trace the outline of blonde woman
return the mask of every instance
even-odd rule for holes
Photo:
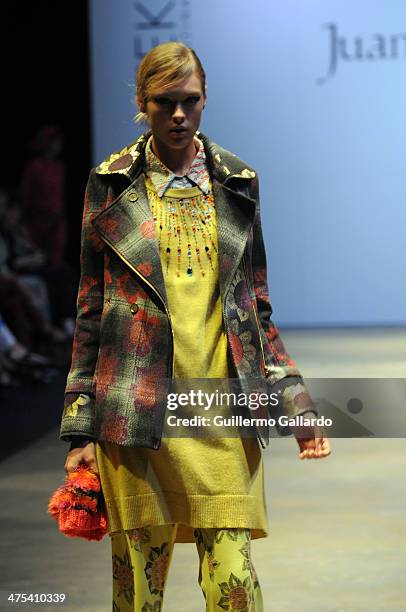
[[[164,591],[175,542],[195,542],[199,561],[198,579],[208,610],[264,610],[261,589],[251,556],[250,540],[268,536],[262,453],[269,440],[269,427],[257,425],[255,437],[163,437],[163,425],[167,414],[162,381],[197,378],[239,379],[243,385],[257,377],[281,394],[284,410],[289,416],[317,414],[294,361],[290,358],[272,321],[259,204],[258,176],[250,166],[199,131],[200,118],[207,102],[206,76],[196,52],[180,42],[167,42],[152,48],[140,62],[137,75],[138,118],[147,121],[147,131],[130,145],[110,156],[91,172],[86,191],[83,219],[81,267],[77,320],[60,437],[72,441],[64,469],[71,470],[82,460],[100,473],[112,546],[113,588],[113,610],[162,610]],[[300,458],[323,458],[330,453],[328,440],[312,431],[308,439],[298,439]],[[254,416],[269,416],[268,406]],[[197,610],[197,601],[181,609]]]

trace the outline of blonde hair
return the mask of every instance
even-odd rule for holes
[[[166,88],[176,82],[190,76],[195,70],[200,78],[203,94],[205,94],[206,76],[200,60],[194,50],[181,42],[173,41],[169,41],[158,45],[152,48],[142,59],[138,67],[136,78],[137,82],[136,89],[136,95],[146,104],[148,99],[148,95],[152,88]],[[138,123],[143,121],[147,123],[147,114],[143,112],[139,112],[134,116],[134,121]]]

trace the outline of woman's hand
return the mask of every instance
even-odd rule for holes
[[[331,449],[330,444],[328,438],[321,435],[321,437],[315,437],[308,439],[297,439],[298,444],[300,449],[299,456],[300,459],[306,459],[313,458],[317,459],[326,457],[331,454]]]
[[[331,449],[329,441],[322,428],[316,424],[313,426],[292,426],[291,429],[296,438],[300,450],[299,455],[299,459],[317,459],[326,457],[331,454]],[[314,413],[304,413],[305,417],[315,417]]]
[[[87,440],[83,442],[83,445],[73,449],[68,452],[64,468],[67,473],[72,471],[82,462],[84,463],[96,473],[99,474],[96,455],[95,443]]]

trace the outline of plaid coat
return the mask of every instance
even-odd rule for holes
[[[82,227],[81,254],[81,275],[77,300],[77,315],[70,369],[65,390],[66,400],[61,422],[60,439],[67,440],[80,436],[109,441],[122,445],[159,448],[165,415],[167,383],[173,372],[173,331],[157,241],[142,172],[145,146],[151,132],[147,131],[127,147],[111,155],[90,173],[85,194]],[[255,377],[264,381],[269,392],[280,392],[282,413],[294,416],[315,409],[296,364],[286,351],[277,328],[271,319],[272,309],[268,292],[266,259],[261,224],[258,176],[245,162],[198,131],[197,136],[203,141],[212,182],[217,216],[219,271],[219,285],[222,301],[224,323],[228,341],[229,362],[242,390],[252,390],[251,383]],[[257,436],[263,448],[269,444],[269,425],[257,425]],[[269,418],[269,407],[264,406],[253,413],[256,418]],[[88,394],[72,402],[68,399],[79,393]],[[291,433],[290,429],[278,428],[281,433]]]

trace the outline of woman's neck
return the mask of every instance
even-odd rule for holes
[[[194,138],[191,143],[184,149],[175,149],[168,147],[164,142],[157,140],[153,135],[151,144],[151,148],[153,152],[161,161],[164,165],[178,176],[184,176],[188,171],[199,149],[199,147]]]

